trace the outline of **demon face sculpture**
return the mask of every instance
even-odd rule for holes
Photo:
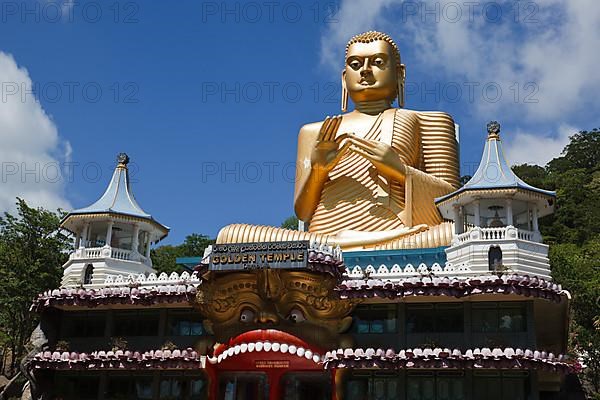
[[[337,299],[333,290],[337,281],[332,275],[315,272],[268,269],[254,271],[219,274],[210,274],[200,287],[197,297],[197,305],[200,311],[207,319],[204,324],[206,329],[214,334],[217,341],[224,343],[244,332],[260,329],[274,329],[289,333],[322,348],[334,348],[340,344],[341,334],[350,327],[353,319],[349,315],[355,305],[353,301]]]

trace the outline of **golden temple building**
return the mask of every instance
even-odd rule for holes
[[[396,43],[385,33],[369,31],[348,40],[342,74],[341,114],[299,128],[294,207],[303,229],[293,230],[240,223],[224,227],[204,256],[184,261],[191,268],[179,274],[156,274],[148,249],[170,231],[142,209],[133,197],[128,172],[128,157],[122,153],[105,194],[93,205],[68,213],[62,225],[74,235],[75,248],[64,268],[62,287],[40,294],[32,306],[41,322],[33,337],[35,347],[22,364],[29,381],[28,389],[33,399],[342,400],[548,400],[574,398],[571,382],[580,366],[566,355],[570,293],[552,281],[547,246],[539,233],[538,219],[553,212],[556,193],[535,188],[514,175],[504,155],[499,124],[493,120],[482,134],[483,158],[472,180],[460,187],[458,145],[454,118],[443,112],[404,109],[405,69]]]

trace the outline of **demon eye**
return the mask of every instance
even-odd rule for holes
[[[293,308],[290,312],[288,318],[291,321],[295,323],[299,323],[304,321],[307,319],[306,318],[303,312],[298,308]]]
[[[244,323],[246,323],[253,322],[255,318],[255,312],[251,309],[247,308],[243,310],[240,315],[240,321]]]

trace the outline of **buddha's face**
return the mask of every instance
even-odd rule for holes
[[[371,101],[386,99],[392,101],[396,97],[397,89],[397,73],[393,47],[384,40],[377,40],[369,43],[354,43],[350,45],[347,54],[343,78],[350,96],[354,102]]]
[[[352,318],[348,316],[353,306],[350,302],[338,300],[332,296],[335,283],[333,278],[325,278],[321,275],[305,271],[298,272],[266,270],[255,273],[236,273],[214,278],[202,284],[202,298],[198,298],[198,304],[201,311],[209,320],[217,340],[225,343],[231,338],[248,331],[273,329],[289,333],[310,343],[327,347],[335,347],[338,334],[343,332],[351,325]]]

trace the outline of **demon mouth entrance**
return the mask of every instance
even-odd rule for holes
[[[222,400],[273,400],[277,399],[296,400],[332,400],[332,372],[323,370],[321,350],[290,334],[275,330],[256,330],[242,334],[227,343],[217,347],[207,366],[207,372],[212,377],[211,398]]]

